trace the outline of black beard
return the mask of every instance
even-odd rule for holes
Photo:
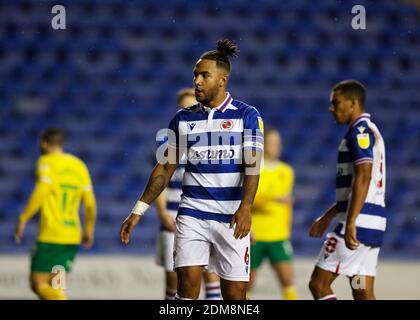
[[[198,102],[199,102],[205,106],[208,106],[209,103],[214,100],[218,93],[218,90],[214,90],[210,92],[209,93],[208,97],[207,97],[203,100],[201,100],[201,101],[196,98]]]

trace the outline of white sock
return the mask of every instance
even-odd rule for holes
[[[175,298],[175,300],[192,300],[194,299],[180,297],[178,294],[179,293],[176,293]]]

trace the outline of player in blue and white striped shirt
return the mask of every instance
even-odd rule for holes
[[[200,103],[187,109],[179,110],[169,125],[167,163],[160,163],[154,168],[145,191],[122,226],[120,233],[122,242],[127,244],[132,230],[149,206],[167,185],[182,156],[186,155],[185,173],[182,185],[182,197],[177,216],[174,254],[175,266],[178,278],[177,294],[179,299],[198,299],[203,266],[219,275],[223,299],[246,299],[246,285],[249,280],[251,209],[259,180],[260,162],[263,150],[263,122],[255,108],[232,98],[226,90],[231,67],[229,57],[236,55],[237,46],[229,40],[220,40],[217,45],[217,49],[204,53],[194,67],[194,84],[196,100]]]
[[[338,223],[333,232],[328,234],[310,281],[310,289],[315,299],[332,300],[336,298],[331,289],[331,284],[339,274],[344,274],[350,278],[354,298],[362,300],[369,299],[375,299],[374,286],[378,256],[386,226],[385,199],[385,148],[383,139],[377,127],[371,120],[369,114],[365,113],[364,104],[366,95],[364,86],[356,80],[348,80],[337,84],[332,91],[330,111],[338,124],[345,124],[349,125],[348,131],[339,145],[336,184],[336,203],[321,217],[311,226],[310,236],[321,236],[328,227],[332,219],[336,216]]]
[[[157,212],[161,222],[161,226],[157,242],[156,263],[165,269],[165,300],[174,300],[177,290],[177,277],[176,273],[173,269],[174,265],[173,253],[176,225],[175,221],[182,194],[182,181],[184,176],[185,168],[185,164],[180,164],[172,176],[165,191],[161,193],[155,201]],[[203,277],[205,284],[205,298],[208,300],[221,300],[220,284],[219,277],[213,273],[204,272]],[[195,97],[194,90],[190,88],[180,89],[177,95],[177,102],[179,107],[184,108],[197,104]],[[158,136],[159,144],[161,146],[167,142],[167,132],[163,130],[158,132],[164,136]]]

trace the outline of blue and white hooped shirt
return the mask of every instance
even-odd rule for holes
[[[183,177],[181,201],[178,210],[178,215],[187,215],[199,218],[220,221],[229,223],[233,215],[239,207],[242,199],[242,188],[245,170],[242,160],[243,150],[248,149],[263,152],[264,139],[263,134],[263,122],[257,110],[253,107],[233,99],[228,92],[227,97],[218,107],[208,108],[200,104],[184,109],[179,110],[168,127],[175,134],[169,136],[169,146],[183,150],[185,161],[185,172]]]
[[[383,139],[376,125],[370,121],[370,114],[364,113],[351,124],[344,138],[341,142],[338,151],[337,175],[336,180],[336,199],[338,224],[334,231],[340,235],[344,235],[346,218],[349,207],[354,179],[354,170],[355,166],[365,163],[373,163],[372,174],[368,193],[363,207],[356,220],[357,239],[363,244],[371,246],[380,246],[383,240],[383,236],[386,228],[385,197],[386,176],[385,155],[385,147]]]

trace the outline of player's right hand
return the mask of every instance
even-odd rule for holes
[[[134,227],[137,225],[141,218],[141,216],[136,214],[130,214],[124,221],[121,227],[120,232],[120,238],[122,243],[127,245],[129,242],[131,233]]]
[[[19,220],[16,226],[15,232],[14,234],[15,240],[17,244],[20,244],[21,240],[22,240],[24,231],[27,224]]]
[[[309,232],[309,236],[312,237],[319,237],[323,236],[323,235],[328,228],[331,221],[323,216],[316,219],[316,220],[312,225],[310,228]]]

